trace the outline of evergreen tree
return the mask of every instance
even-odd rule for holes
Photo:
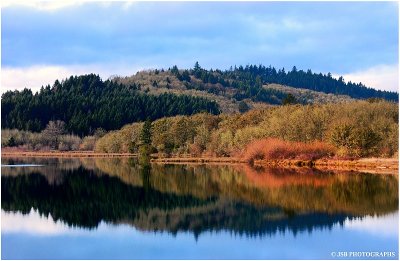
[[[148,118],[144,123],[140,136],[140,141],[142,145],[151,145],[151,129],[152,127],[151,122]]]
[[[94,129],[101,128],[107,131],[119,128],[128,123],[145,120],[147,118],[154,120],[165,116],[186,115],[206,111],[215,114],[219,114],[218,104],[205,98],[167,93],[159,95],[149,95],[139,91],[140,84],[123,85],[109,80],[103,82],[98,75],[87,75],[71,77],[64,81],[55,83],[53,87],[47,86],[34,95],[31,90],[26,89],[22,91],[9,91],[2,94],[1,105],[2,128],[26,130],[37,132],[42,131],[50,121],[59,120],[65,122],[65,130],[81,136],[92,134]]]

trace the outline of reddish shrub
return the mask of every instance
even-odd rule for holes
[[[305,143],[301,142],[289,142],[274,138],[268,138],[254,141],[248,145],[246,149],[244,154],[244,158],[247,162],[252,163],[256,160],[268,160],[289,159],[310,160],[314,160],[329,156],[333,154],[334,148],[326,143],[320,142]]]

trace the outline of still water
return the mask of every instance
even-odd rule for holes
[[[348,258],[357,259],[355,252],[377,252],[381,255],[386,252],[386,259],[398,259],[398,175],[378,175],[350,172],[322,172],[311,169],[280,169],[274,168],[254,169],[246,165],[169,165],[151,164],[141,165],[134,159],[78,159],[2,158],[1,189],[1,259],[342,259],[337,256],[346,254]],[[365,255],[359,259],[369,259]]]

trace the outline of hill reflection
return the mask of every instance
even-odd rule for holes
[[[316,229],[330,229],[336,225],[343,225],[345,220],[368,215],[381,215],[398,210],[398,176],[349,173],[324,173],[309,169],[294,170],[272,169],[263,169],[255,170],[243,165],[222,166],[216,165],[155,165],[139,166],[135,160],[121,159],[12,159],[17,163],[38,163],[47,165],[43,167],[15,168],[2,168],[2,210],[30,213],[31,208],[46,216],[51,215],[54,220],[60,220],[71,226],[90,228],[96,228],[101,221],[116,223],[127,223],[141,230],[152,231],[165,231],[175,234],[181,231],[192,232],[196,237],[204,231],[219,231],[226,230],[236,234],[251,236],[270,236],[276,233],[288,231],[295,234],[301,231],[312,231]],[[10,164],[10,160],[2,159],[2,164]]]

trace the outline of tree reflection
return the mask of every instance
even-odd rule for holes
[[[337,224],[341,225],[348,218],[361,217],[365,215],[384,214],[397,210],[398,202],[397,176],[320,172],[310,169],[293,170],[271,169],[254,170],[243,165],[227,166],[183,165],[155,165],[134,159],[87,159],[82,161],[66,161],[40,168],[25,168],[2,169],[2,210],[28,213],[33,208],[43,215],[51,215],[54,220],[61,220],[71,226],[94,228],[102,221],[117,223],[128,223],[139,229],[150,231],[167,231],[174,234],[180,231],[190,231],[197,237],[201,232],[227,230],[239,235],[262,236],[288,231],[294,234],[319,228],[330,228]],[[57,182],[50,182],[56,177],[60,177]]]

